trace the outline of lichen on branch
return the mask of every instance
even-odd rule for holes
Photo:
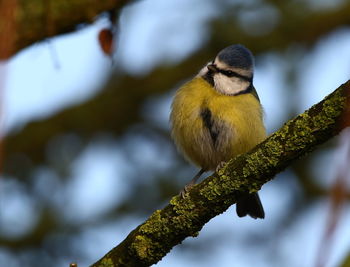
[[[318,145],[323,143],[339,133],[344,128],[349,126],[349,121],[344,119],[350,114],[350,81],[348,81],[323,100],[295,118],[285,123],[283,127],[247,153],[238,156],[230,161],[221,169],[194,187],[187,193],[187,197],[183,199],[178,196],[173,197],[164,209],[155,211],[148,219],[129,234],[124,241],[114,248],[92,266],[96,267],[105,266],[148,266],[157,262],[163,257],[176,245],[180,243],[188,236],[196,236],[206,222],[225,211],[229,207],[236,202],[236,192],[256,192],[278,173],[286,168],[295,160],[314,150]]]

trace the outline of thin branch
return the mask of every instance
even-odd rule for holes
[[[224,211],[236,202],[236,195],[238,191],[253,192],[257,191],[278,173],[283,170],[295,160],[315,149],[317,145],[323,143],[339,133],[342,129],[348,126],[348,122],[344,123],[344,118],[350,114],[350,81],[348,81],[319,103],[287,123],[279,130],[249,152],[239,156],[232,160],[218,172],[209,177],[192,189],[184,200],[176,195],[164,209],[155,211],[146,221],[131,232],[124,241],[91,266],[95,267],[106,266],[148,266],[157,262],[163,257],[176,245],[180,243],[187,237],[191,236],[195,237],[204,225],[208,221]]]
[[[15,15],[12,23],[16,25],[16,31],[13,31],[14,41],[10,51],[5,54],[1,54],[1,59],[8,58],[20,50],[38,41],[57,35],[74,31],[77,24],[90,23],[94,20],[96,16],[105,11],[114,10],[119,9],[133,0],[29,0],[31,1],[23,0],[18,2],[13,13]],[[9,21],[2,17],[0,19],[0,40],[7,40],[8,25]],[[0,6],[12,1],[4,0],[0,0]]]

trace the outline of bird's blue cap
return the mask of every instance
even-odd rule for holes
[[[254,67],[254,58],[250,50],[240,44],[236,44],[225,48],[219,52],[218,56],[217,56],[219,60],[223,62],[232,67],[233,67],[250,70]]]

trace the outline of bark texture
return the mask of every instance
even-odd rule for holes
[[[188,236],[196,236],[201,229],[210,219],[223,212],[236,202],[236,194],[241,191],[248,192],[256,192],[266,183],[295,160],[312,151],[319,145],[336,135],[344,128],[349,126],[350,104],[350,81],[348,81],[323,100],[295,118],[289,121],[279,130],[249,152],[233,159],[225,166],[216,173],[206,179],[201,183],[192,188],[185,199],[175,196],[164,209],[155,211],[146,221],[131,232],[124,241],[114,248],[92,266],[96,267],[105,266],[148,266],[157,262],[169,252],[171,248],[180,243]]]

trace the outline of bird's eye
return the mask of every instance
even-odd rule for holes
[[[230,77],[234,76],[235,73],[233,71],[229,70],[225,70],[224,73],[225,75]]]

